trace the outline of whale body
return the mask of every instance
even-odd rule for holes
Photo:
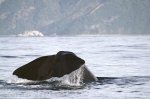
[[[76,55],[72,52],[66,51],[59,51],[57,54],[53,55],[46,56],[40,57],[20,67],[13,72],[13,75],[15,75],[19,77],[20,78],[36,81],[40,81],[49,79],[53,77],[61,77],[65,75],[69,74],[74,71],[82,67],[83,71],[82,76],[83,76],[82,78],[83,82],[96,81],[97,81],[97,79],[89,70],[86,66],[85,63],[85,61]]]

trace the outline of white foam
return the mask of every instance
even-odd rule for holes
[[[44,35],[44,34],[38,31],[34,30],[35,31],[26,31],[20,34],[18,34],[18,36],[25,37],[43,37]]]

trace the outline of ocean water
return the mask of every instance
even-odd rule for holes
[[[131,36],[109,35],[101,35],[97,36],[88,36],[66,37],[0,37],[0,99],[15,98],[24,99],[28,98],[35,99],[39,98],[46,99],[46,98],[51,99],[96,99],[150,99],[150,36]],[[16,77],[12,76],[12,72],[19,67],[41,56],[48,55],[56,54],[59,50],[67,51],[71,51],[73,52],[86,61],[87,66],[95,76],[100,77],[105,77],[100,80],[96,82],[87,83],[80,85],[68,85],[70,84],[62,85],[58,85],[48,81],[36,82],[26,82],[26,80],[20,79]]]

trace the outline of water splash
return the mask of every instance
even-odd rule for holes
[[[14,84],[27,83],[32,83],[36,81],[26,80],[28,79],[19,78],[16,76],[14,75],[13,74],[7,82],[9,84],[10,82],[10,84],[14,83]]]
[[[80,68],[74,71],[69,74],[67,74],[62,77],[58,78],[59,77],[54,77],[48,80],[48,81],[52,82],[57,81],[61,84],[59,85],[64,85],[77,86],[81,86],[83,83],[83,78],[84,66],[86,65],[82,65]]]
[[[74,71],[69,74],[67,74],[61,77],[53,77],[45,81],[50,83],[55,82],[55,85],[57,82],[57,85],[62,86],[66,85],[69,86],[82,86],[83,84],[83,76],[84,66],[86,65],[82,65],[80,68]],[[41,82],[44,82],[42,81],[34,81],[20,78],[16,77],[18,76],[12,75],[8,81],[7,82],[7,83],[20,84],[33,84]]]

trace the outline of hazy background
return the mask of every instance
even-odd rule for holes
[[[98,34],[150,34],[150,0],[0,0],[0,35],[15,35],[23,32],[27,30],[37,30],[47,35],[51,36],[56,35],[60,36],[65,35],[75,35]]]

